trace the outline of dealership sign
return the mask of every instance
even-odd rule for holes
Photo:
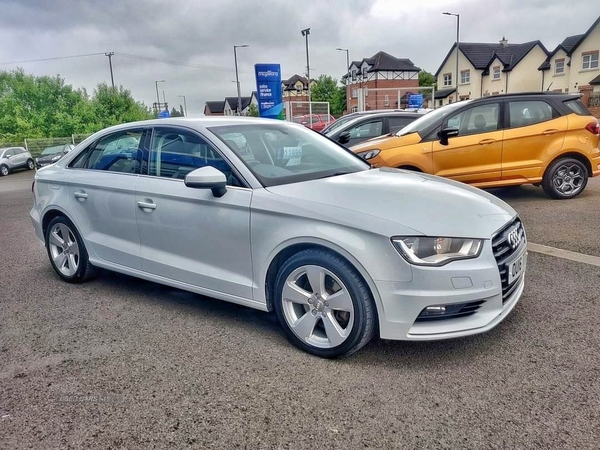
[[[255,71],[257,87],[257,94],[259,113],[260,117],[279,119],[284,119],[281,79],[281,69],[279,64],[255,64]]]

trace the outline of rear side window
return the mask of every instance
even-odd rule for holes
[[[575,114],[584,116],[591,115],[591,114],[584,105],[579,99],[571,99],[573,100],[568,100],[564,102],[565,105],[575,113]]]
[[[509,102],[509,121],[510,127],[518,127],[530,125],[543,122],[553,118],[553,110],[550,104],[541,100],[524,100],[520,101],[513,101]]]
[[[144,129],[135,129],[116,132],[105,136],[101,138],[81,153],[76,158],[69,166],[73,168],[130,173],[140,173],[140,167],[141,153],[140,144]]]

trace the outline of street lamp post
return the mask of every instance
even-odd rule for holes
[[[184,95],[178,95],[178,97],[182,97],[184,102],[184,113],[187,118],[188,113],[187,115],[187,113],[186,96]]]
[[[241,114],[241,92],[239,78],[238,70],[237,57],[237,48],[242,48],[249,47],[249,45],[245,44],[243,45],[234,45],[234,58],[236,77],[237,93],[238,97],[237,110],[237,115],[240,116]]]
[[[348,85],[350,78],[350,69],[349,60],[350,62],[349,55],[349,49],[343,48],[336,48],[337,51],[345,51],[346,53],[346,62],[347,60],[346,67],[347,72],[346,75],[346,84],[345,82],[346,90],[346,102],[347,100],[346,110],[349,110],[348,105],[348,101],[349,97],[348,92]]]
[[[157,80],[155,81],[157,100],[157,108],[156,106],[157,113],[157,115],[160,110],[160,100],[158,87],[158,83],[163,83],[167,81],[165,80]]]
[[[312,109],[311,96],[310,73],[309,50],[309,43],[310,27],[305,29],[301,30],[301,34],[305,37],[306,45],[306,56],[307,64],[306,68],[307,72],[308,99],[309,105],[309,121],[312,129]]]
[[[459,81],[459,50],[460,46],[459,42],[460,24],[460,14],[453,13],[447,12],[443,12],[444,16],[445,15],[455,16],[457,20],[457,25],[456,48],[456,100],[458,103],[459,99],[458,85]]]

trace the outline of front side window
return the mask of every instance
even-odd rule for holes
[[[400,130],[415,120],[418,117],[412,118],[414,117],[406,117],[397,116],[393,117],[389,117],[388,120],[389,129],[390,133],[394,133]]]
[[[143,157],[143,152],[142,137],[144,132],[144,128],[137,128],[135,129],[123,130],[104,136],[83,151],[70,163],[69,167],[73,168],[128,173],[141,173],[141,161]]]
[[[242,185],[233,173],[231,168],[216,149],[209,144],[199,135],[190,131],[166,127],[157,127],[153,130],[150,148],[149,175],[165,178],[184,179],[186,175],[196,169],[207,166],[212,166],[225,174],[229,185],[238,186]],[[242,140],[238,137],[231,140],[235,145],[242,144]]]
[[[493,80],[499,80],[501,77],[500,66],[494,66],[493,69]]]
[[[461,84],[469,84],[470,82],[470,70],[465,70],[461,71]]]
[[[556,59],[555,62],[555,73],[556,75],[560,75],[564,74],[564,65],[565,61],[563,57],[562,59]]]
[[[592,52],[582,53],[582,70],[598,69],[599,65],[599,51]]]
[[[481,133],[498,130],[498,123],[499,103],[489,103],[491,104],[480,105],[466,109],[448,118],[446,127],[459,128],[459,135],[463,136]]]
[[[300,127],[282,123],[267,124],[263,123],[214,126],[208,129],[231,149],[256,177],[261,184],[266,187],[311,180],[369,169],[369,164],[350,151],[335,143],[320,134],[305,127]],[[238,135],[236,141],[244,141],[244,148],[240,149],[237,143],[233,144],[228,137],[234,133]]]
[[[443,85],[446,86],[452,86],[452,75],[449,73],[447,73],[443,75]]]
[[[544,101],[538,100],[526,100],[522,101],[513,101],[509,102],[509,121],[510,127],[516,127],[525,126],[542,122],[549,120],[553,118],[553,110],[551,106]]]

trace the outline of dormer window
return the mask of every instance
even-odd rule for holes
[[[495,80],[500,80],[501,77],[500,66],[494,66],[493,69],[493,74],[492,79]]]

